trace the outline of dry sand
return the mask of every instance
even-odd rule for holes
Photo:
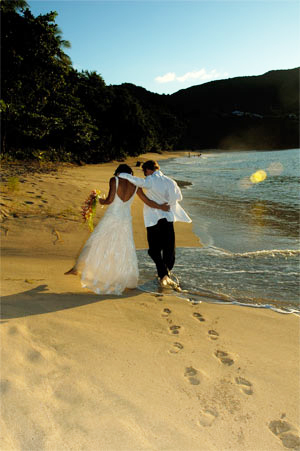
[[[299,428],[299,317],[243,307],[204,303],[195,305],[168,292],[158,295],[132,290],[125,292],[123,296],[99,296],[80,288],[79,278],[62,275],[71,266],[89,234],[78,218],[78,208],[92,189],[98,188],[107,193],[108,182],[118,162],[104,164],[64,168],[56,173],[23,176],[19,191],[11,192],[2,186],[4,217],[1,227],[2,256],[1,261],[2,296],[1,343],[1,450],[59,451],[64,450],[109,451],[136,450],[217,451],[234,450],[269,451],[287,449],[300,449]],[[147,246],[140,199],[135,199],[133,205],[133,223],[136,246],[143,249]],[[177,246],[200,246],[190,224],[176,224]],[[158,155],[144,155],[127,161],[132,164]],[[166,154],[158,158],[166,158],[177,154]],[[105,210],[98,209],[98,219]],[[134,174],[142,175],[138,167]]]

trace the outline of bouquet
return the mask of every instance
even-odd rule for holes
[[[85,223],[86,221],[89,227],[90,231],[93,231],[94,227],[93,219],[95,215],[96,211],[96,207],[99,199],[101,198],[100,194],[100,190],[93,190],[88,197],[82,207],[82,216]]]

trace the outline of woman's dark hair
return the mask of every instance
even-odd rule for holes
[[[115,176],[119,173],[126,173],[134,175],[133,174],[133,172],[131,168],[126,164],[122,164],[120,165],[119,165],[114,174]]]

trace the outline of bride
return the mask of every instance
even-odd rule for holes
[[[138,266],[136,252],[133,237],[132,227],[131,206],[135,193],[150,207],[168,211],[170,207],[166,204],[159,204],[147,198],[142,189],[135,186],[127,180],[118,178],[118,174],[123,173],[133,174],[132,168],[125,164],[121,164],[116,170],[113,177],[109,180],[109,192],[106,199],[99,199],[100,204],[105,205],[109,205],[104,216],[97,225],[84,246],[73,268],[65,273],[67,275],[71,274],[75,275],[80,274],[82,286],[98,294],[114,294],[119,295],[127,288],[136,288],[138,281]]]

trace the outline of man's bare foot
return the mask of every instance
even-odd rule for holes
[[[178,285],[166,275],[161,279],[160,283],[163,288],[174,288],[174,289],[178,287]]]
[[[70,270],[64,273],[64,275],[78,275],[78,271],[74,268],[71,268]]]

